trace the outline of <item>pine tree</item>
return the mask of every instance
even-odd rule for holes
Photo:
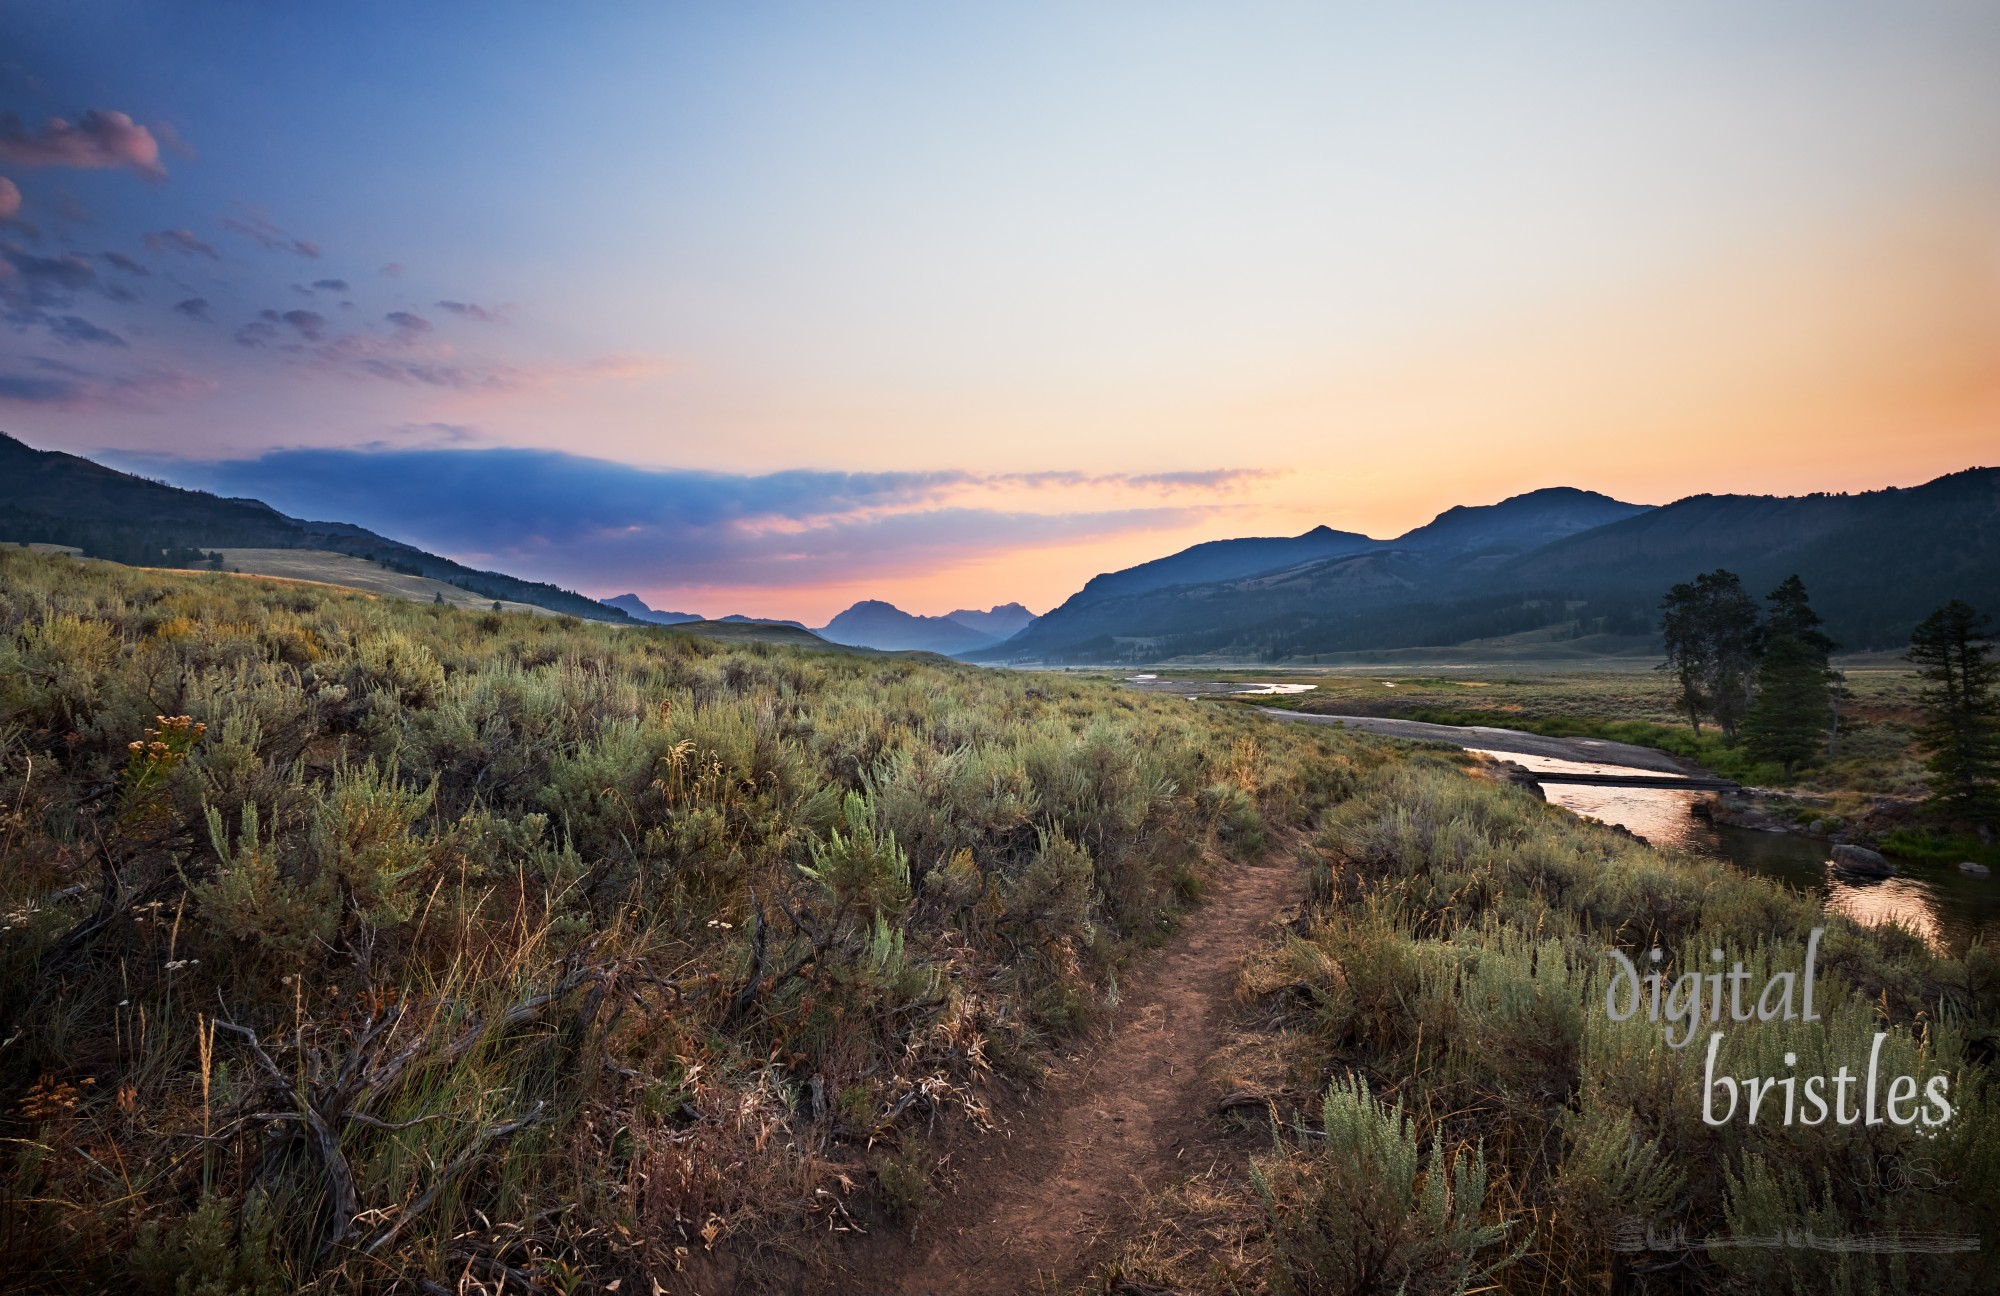
[[[1932,805],[1954,818],[1987,822],[2000,810],[2000,661],[1994,660],[1991,618],[1956,598],[1928,616],[1913,632],[1908,655],[1925,685],[1918,697],[1926,713],[1917,735],[1927,754]]]
[[[1661,628],[1668,656],[1660,668],[1674,672],[1681,690],[1677,705],[1687,712],[1697,735],[1702,712],[1712,715],[1726,738],[1733,743],[1753,695],[1754,673],[1763,631],[1756,601],[1743,590],[1739,576],[1722,568],[1673,587],[1664,600]]]
[[[1760,759],[1780,762],[1787,776],[1816,755],[1829,730],[1833,712],[1832,686],[1837,678],[1827,662],[1836,645],[1820,630],[1822,620],[1810,606],[1802,580],[1793,574],[1766,597],[1770,607],[1764,626],[1762,650],[1757,669],[1755,697],[1744,720],[1744,737],[1749,750]]]

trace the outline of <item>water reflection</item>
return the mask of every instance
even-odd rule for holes
[[[1658,846],[1675,846],[1726,859],[1742,869],[1820,896],[1826,909],[1868,926],[1897,922],[1943,953],[1960,954],[1976,936],[1990,944],[2000,943],[2000,879],[1966,877],[1950,867],[1896,859],[1900,876],[1884,879],[1853,878],[1832,868],[1829,843],[1800,834],[1766,832],[1709,822],[1693,813],[1693,806],[1712,794],[1668,788],[1609,788],[1553,783],[1541,785],[1549,801],[1581,815],[1623,826]],[[1644,773],[1625,766],[1570,761],[1509,752],[1485,751],[1478,754],[1519,764],[1535,772]]]
[[[1706,826],[1692,814],[1692,807],[1708,793],[1667,788],[1623,788],[1564,783],[1541,784],[1546,799],[1579,815],[1622,826],[1653,844],[1699,849],[1698,832]],[[1511,762],[1538,773],[1603,774],[1658,774],[1619,764],[1577,761],[1522,753],[1473,749],[1475,753],[1497,760]]]

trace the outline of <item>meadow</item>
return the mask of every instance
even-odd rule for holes
[[[813,1291],[856,1235],[941,1227],[952,1211],[947,1149],[983,1137],[1185,924],[1220,873],[1274,855],[1293,864],[1312,897],[1244,965],[1239,1041],[1209,1077],[1237,1124],[1241,1161],[1162,1188],[1090,1289],[1273,1293],[1602,1290],[1966,1290],[1993,1279],[2000,1128],[1990,1070],[2000,1038],[2000,967],[1982,947],[1944,959],[1905,933],[1830,922],[1819,965],[1827,1030],[1732,1031],[1723,1056],[1736,1073],[1866,1054],[1877,1029],[1893,1074],[1948,1073],[1955,1117],[1942,1127],[1706,1127],[1695,1098],[1701,1058],[1663,1045],[1657,1025],[1603,1019],[1604,950],[1662,947],[1677,970],[1722,947],[1764,966],[1796,963],[1814,908],[1721,864],[1657,852],[1472,774],[1467,758],[1074,679],[414,603],[305,584],[154,571],[6,549],[0,573],[0,1277],[20,1289],[226,1295],[300,1290]],[[1617,1252],[1610,1230],[1626,1217],[1702,1235],[1810,1227],[1822,1235],[1902,1230],[1981,1239],[1981,1253]]]
[[[912,1217],[932,1195],[931,1136],[986,1123],[991,1086],[1031,1081],[1048,1045],[1085,1022],[1131,952],[1172,932],[1211,867],[1265,850],[1269,825],[1304,821],[1347,786],[1350,743],[1329,735],[1263,752],[1256,717],[1213,715],[1092,685],[907,659],[723,644],[684,634],[406,603],[308,585],[148,571],[9,550],[0,554],[0,1003],[0,1107],[7,1122],[0,1255],[23,1282],[56,1288],[224,1292],[367,1286],[530,1271],[598,1283],[641,1272],[785,1276],[841,1230]]]

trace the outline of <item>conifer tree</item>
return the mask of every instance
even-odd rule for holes
[[[1754,672],[1763,629],[1755,600],[1743,590],[1739,576],[1722,568],[1671,588],[1662,605],[1662,630],[1667,656],[1660,669],[1674,672],[1681,692],[1676,704],[1687,713],[1698,736],[1702,712],[1712,716],[1728,741],[1734,742],[1753,693]]]
[[[1951,817],[1986,822],[2000,812],[2000,661],[1995,661],[1991,618],[1956,598],[1928,616],[1913,632],[1908,655],[1925,684],[1918,697],[1926,712],[1917,737],[1927,753],[1931,803]]]
[[[1745,743],[1757,758],[1779,762],[1788,776],[1817,754],[1833,720],[1832,688],[1838,675],[1827,664],[1835,645],[1821,630],[1822,619],[1811,609],[1803,580],[1793,574],[1767,596],[1769,607],[1757,669],[1755,697],[1744,720]]]

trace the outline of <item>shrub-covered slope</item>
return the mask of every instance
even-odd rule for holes
[[[1209,860],[1263,849],[1266,822],[1301,822],[1347,778],[1346,740],[1314,737],[1259,754],[1260,723],[1059,679],[398,603],[310,587],[153,572],[0,551],[0,1107],[0,1267],[31,1287],[223,1292],[434,1283],[532,1273],[648,1290],[643,1274],[683,1271],[712,1290],[783,1276],[839,1228],[908,1217],[929,1193],[933,1136],[983,1123],[993,1076],[1033,1074],[1047,1038],[1084,1021],[1125,952],[1170,930]]]

